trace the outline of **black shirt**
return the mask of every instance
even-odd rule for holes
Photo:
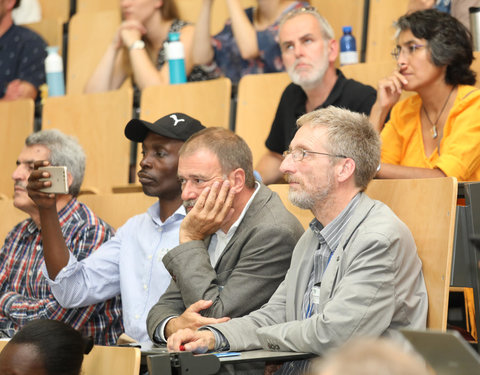
[[[269,136],[266,141],[266,145],[269,150],[281,154],[287,149],[297,130],[296,121],[299,117],[306,113],[306,102],[307,98],[305,93],[301,87],[292,83],[287,86],[282,95]],[[340,70],[337,70],[338,78],[333,88],[325,102],[315,109],[325,108],[331,105],[348,109],[356,112],[363,113],[368,115],[376,99],[376,90],[371,87],[351,79],[347,79]]]
[[[19,26],[13,24],[0,38],[0,98],[4,97],[8,84],[12,81],[16,79],[27,81],[37,88],[43,83],[45,83],[45,72],[44,61],[47,54],[45,50],[47,45],[43,39],[36,33],[26,28]]]

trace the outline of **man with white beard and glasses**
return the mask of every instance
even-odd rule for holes
[[[313,7],[296,9],[286,14],[279,24],[279,43],[281,48],[283,63],[293,83],[287,86],[283,93],[268,137],[266,141],[267,152],[261,159],[256,167],[265,184],[275,183],[282,179],[282,174],[279,169],[282,159],[282,154],[288,147],[296,131],[296,120],[304,114],[320,108],[325,108],[331,105],[368,115],[376,99],[376,92],[373,88],[350,79],[346,79],[340,70],[335,68],[335,62],[339,53],[339,44],[334,38],[333,28]]]
[[[406,225],[383,203],[371,199],[363,192],[375,174],[380,160],[380,139],[364,115],[331,106],[302,116],[297,122],[299,129],[284,156],[280,169],[287,177],[290,187],[289,199],[297,206],[311,210],[315,217],[295,247],[291,264],[284,281],[265,305],[246,316],[196,330],[181,330],[169,337],[167,345],[170,351],[178,351],[181,344],[186,351],[203,352],[210,350],[250,350],[262,348],[266,350],[305,352],[321,355],[357,336],[382,336],[402,341],[399,329],[425,330],[428,306],[428,299],[420,262],[412,235]],[[278,374],[301,374],[308,366],[308,360],[284,363]]]

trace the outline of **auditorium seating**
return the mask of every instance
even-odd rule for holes
[[[66,76],[66,91],[68,95],[73,94],[79,94],[83,93],[86,84],[105,52],[119,26],[121,21],[119,12],[115,11],[100,12],[88,13],[89,12],[75,14],[70,21],[68,40],[67,75]]]
[[[50,46],[59,46],[59,53],[62,54],[63,40],[63,21],[59,18],[45,18],[40,21],[35,23],[27,24],[23,25],[39,34],[46,42]]]
[[[0,199],[0,217],[2,218],[0,221],[0,247],[3,246],[4,241],[8,233],[13,229],[15,225],[29,217],[26,213],[14,207],[12,199]]]
[[[352,26],[352,32],[356,40],[357,48],[360,57],[361,42],[363,35],[364,12],[365,0],[312,0],[311,3],[318,11],[321,15],[327,19],[333,29],[337,40],[343,35],[342,28],[344,26]]]
[[[75,135],[86,152],[87,162],[83,188],[106,193],[111,191],[112,186],[126,184],[128,180],[130,152],[130,142],[124,137],[124,127],[131,118],[132,114],[132,88],[118,90],[95,94],[81,94],[47,98],[44,104],[42,129],[58,128],[66,134]]]
[[[82,375],[138,375],[140,370],[141,353],[139,348],[127,347],[103,346],[95,345],[90,353],[84,356],[84,361],[82,367]]]
[[[100,0],[102,1],[94,0],[76,0],[76,13],[90,13],[106,11],[112,11],[110,10],[116,11],[120,13],[120,0]]]
[[[245,140],[252,150],[254,165],[255,166],[263,154],[266,152],[265,141],[269,133],[281,95],[285,87],[290,83],[290,79],[286,73],[271,73],[267,74],[247,75],[241,78],[239,83],[236,118],[235,132]]]
[[[379,80],[388,76],[391,75],[395,68],[395,63],[392,57],[390,60],[381,62],[366,63],[362,63],[343,66],[341,69],[345,76],[348,78],[354,79],[363,83],[371,86],[376,89],[378,84]]]
[[[366,192],[371,198],[379,200],[388,205],[395,213],[409,228],[413,235],[417,248],[418,254],[422,261],[422,267],[428,292],[429,304],[427,327],[431,329],[446,330],[447,324],[448,303],[455,227],[455,219],[457,195],[457,180],[451,176],[443,178],[391,180],[373,180],[368,186]]]
[[[34,116],[34,101],[29,99],[13,101],[0,102],[0,149],[2,153],[0,160],[0,169],[2,172],[2,178],[0,178],[0,193],[9,197],[13,197],[13,182],[11,176],[16,167],[16,161],[25,143],[25,139],[29,134],[33,132]]]
[[[392,24],[402,15],[406,12],[407,6],[409,0],[370,0],[366,53],[366,62],[373,62],[388,61],[392,58],[390,54],[396,44],[395,39],[395,29]]]
[[[142,91],[142,95],[140,109],[140,118],[149,121],[154,121],[170,113],[177,112],[182,112],[196,118],[207,126],[218,126],[228,128],[229,124],[231,85],[230,79],[225,78],[213,80],[175,85],[167,85],[169,84],[147,87]]]
[[[67,22],[69,18],[70,14],[70,6],[71,0],[39,0],[41,8],[42,15],[42,19],[60,19],[62,23]]]

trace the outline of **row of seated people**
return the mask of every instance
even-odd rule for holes
[[[194,44],[194,26],[181,20],[174,0],[169,0],[161,2],[152,0],[144,2],[125,2],[121,4],[123,20],[107,50],[86,85],[85,92],[98,92],[119,88],[128,75],[133,75],[135,86],[141,89],[147,86],[168,82],[168,73],[165,63],[165,54],[164,43],[169,32],[179,32],[186,51],[185,61],[189,80],[203,80],[217,77],[223,72],[236,83],[242,74],[283,71],[279,48],[275,40],[276,31],[280,16],[292,9],[308,4],[308,2],[282,1],[274,7],[260,4],[255,13],[255,22],[260,30],[258,34],[259,45],[257,47],[257,35],[253,26],[253,7],[244,12],[240,0],[229,0],[229,6],[235,28],[241,27],[236,32],[247,40],[238,45],[249,44],[249,58],[239,50],[233,34],[232,25],[227,24],[216,40],[217,50],[221,55],[217,61],[218,69],[211,65],[205,69],[200,65],[203,58],[193,56],[193,46],[205,45],[205,48],[194,54],[203,56],[214,54],[210,44],[208,24],[212,1],[205,1],[201,13],[203,30],[195,34]],[[13,34],[24,39],[28,50],[38,50],[35,63],[36,71],[28,54],[28,74],[24,71],[27,67],[19,67],[23,74],[16,74],[23,84],[31,83],[30,89],[38,88],[42,78],[44,83],[43,64],[39,60],[45,57],[45,44],[27,30],[16,27],[8,32],[13,41]],[[9,10],[3,19],[5,32],[12,24],[11,9],[20,3],[13,0],[8,3]],[[21,95],[32,97],[36,91],[20,94],[10,93],[6,86],[0,95],[9,94],[5,98],[13,99]],[[25,56],[18,56],[13,62],[22,62]],[[9,47],[12,41],[5,39]],[[6,77],[6,83],[12,80]],[[259,57],[254,60],[253,55]],[[250,47],[254,43],[254,49]]]
[[[346,146],[335,149],[333,146],[335,139],[334,133],[342,139],[346,138],[353,142],[356,138],[357,141],[361,140],[366,142],[369,137],[374,137],[371,139],[376,139],[372,132],[370,127],[363,117],[354,116],[348,120],[349,116],[353,116],[347,112],[330,108],[329,110],[314,112],[313,115],[328,114],[328,116],[322,117],[318,121],[318,125],[327,124],[334,119],[342,119],[340,124],[334,124],[338,127],[337,131],[332,131],[331,133],[327,133],[315,130],[316,128],[312,126],[303,127],[299,132],[298,131],[291,142],[291,149],[286,153],[286,157],[282,165],[282,172],[292,176],[292,186],[298,186],[296,188],[301,190],[303,189],[311,193],[321,188],[321,187],[314,185],[320,182],[326,181],[329,179],[324,176],[325,172],[325,163],[329,160],[320,157],[316,158],[315,155],[311,155],[307,151],[316,150],[315,152],[326,153],[336,161],[334,165],[338,166],[337,173],[341,175],[336,177],[341,182],[345,182],[347,185],[340,184],[342,188],[338,186],[329,186],[327,190],[333,189],[333,192],[330,192],[332,200],[339,199],[337,208],[330,207],[329,209],[317,209],[313,206],[312,200],[321,207],[323,207],[323,197],[320,197],[314,194],[314,198],[310,199],[303,199],[304,197],[301,193],[298,201],[298,205],[302,205],[313,210],[315,215],[321,226],[325,226],[325,230],[332,219],[329,215],[335,216],[351,203],[355,208],[358,205],[363,207],[360,202],[350,201],[349,199],[355,196],[357,200],[363,202],[365,199],[362,194],[357,194],[359,190],[362,190],[368,182],[376,173],[379,162],[379,156],[374,158],[375,152],[375,147],[364,152],[358,152],[358,156],[355,152],[360,145],[353,146],[350,144]],[[191,169],[191,164],[199,161],[208,162],[209,158],[204,154],[202,155],[201,151],[206,151],[197,145],[197,148],[193,147],[194,150],[186,151],[185,158],[186,160],[191,159],[189,164],[187,161],[183,172],[181,168],[182,164],[182,157],[180,157],[179,168],[180,181],[183,185],[183,194],[185,195],[183,200],[192,201],[186,206],[192,210],[189,212],[193,214],[189,216],[190,220],[184,220],[181,225],[187,228],[183,233],[185,241],[185,244],[181,244],[173,250],[178,250],[178,253],[170,251],[163,258],[166,263],[172,267],[169,271],[174,277],[175,283],[171,285],[173,289],[170,294],[166,294],[172,299],[169,301],[179,301],[179,295],[181,294],[180,299],[191,296],[186,292],[186,297],[184,297],[182,292],[178,291],[178,287],[188,287],[191,283],[192,279],[197,281],[195,288],[200,288],[200,282],[205,276],[205,272],[202,272],[202,277],[198,279],[193,278],[186,280],[182,280],[189,267],[185,267],[185,259],[192,260],[194,255],[198,255],[196,250],[203,248],[203,251],[197,252],[200,254],[207,253],[205,245],[201,240],[213,227],[196,227],[197,224],[201,223],[202,213],[205,210],[219,210],[220,215],[229,219],[225,219],[232,224],[236,221],[234,218],[238,219],[241,212],[247,207],[249,199],[244,196],[242,197],[241,191],[246,191],[250,190],[250,197],[253,195],[252,188],[239,191],[241,192],[234,191],[233,187],[235,184],[236,176],[234,179],[235,173],[232,178],[231,187],[225,184],[220,188],[219,184],[214,182],[219,179],[214,177],[222,174],[218,174],[219,170],[223,172],[234,172],[227,167],[227,171],[223,168],[219,168],[220,164],[217,160],[217,167],[213,167],[213,172],[208,176],[203,175],[198,172],[200,170],[212,171],[212,167],[207,165],[200,166],[198,165],[192,167],[193,171]],[[164,304],[164,300],[157,309],[159,311],[158,315],[152,314],[152,324],[150,329],[151,337],[160,341],[165,338],[161,336],[169,335],[169,329],[176,331],[180,327],[189,325],[189,320],[195,320],[199,312],[207,309],[215,312],[218,305],[222,307],[218,309],[224,310],[224,302],[215,296],[215,293],[228,292],[223,288],[218,288],[218,284],[216,288],[210,288],[214,294],[212,299],[213,303],[218,303],[211,308],[210,302],[200,301],[204,298],[198,298],[195,303],[194,298],[187,304],[182,303],[183,307],[180,307],[180,311],[189,305],[190,310],[186,311],[185,315],[181,312],[177,320],[176,318],[166,321],[167,317],[171,316],[171,310],[169,310],[169,303]],[[312,275],[306,283],[312,291],[312,293],[305,293],[305,289],[300,291],[301,294],[305,294],[305,304],[302,303],[296,314],[306,314],[311,308],[316,312],[319,304],[323,307],[322,303],[322,294],[316,299],[318,297],[315,297],[317,290],[312,288],[316,287],[314,281],[320,277],[316,272],[312,272]],[[143,126],[144,132],[137,138],[135,135],[131,134],[129,138],[137,142],[142,141],[143,143],[144,151],[147,156],[149,152],[152,152],[159,158],[167,160],[169,155],[168,149],[164,151],[162,148],[148,151],[148,138],[152,132],[158,131],[158,128],[153,124],[148,124],[141,122],[134,122],[131,126],[136,123],[138,128]],[[291,324],[286,324],[285,328],[285,332],[281,333],[274,329],[269,329],[265,326],[264,335],[259,338],[264,340],[264,344],[280,346],[281,344],[283,349],[288,348],[288,343],[291,343],[289,334],[288,338],[279,337],[283,334],[287,334],[289,330],[296,331],[299,327]],[[221,248],[224,245],[228,246],[229,241],[228,234],[229,230],[223,231],[227,233],[227,238],[221,238],[221,233],[214,231],[217,235],[216,242],[212,247],[212,254],[203,264],[212,267],[212,263],[218,266],[221,263],[214,263],[225,261],[223,254],[220,254],[219,259],[216,253],[217,248]],[[54,212],[56,215],[56,207],[51,205],[53,197],[49,196],[50,201],[43,196],[37,198],[37,208],[40,207],[42,214],[38,215],[38,219],[45,219]],[[342,293],[344,293],[345,289],[340,288],[334,293],[338,292],[339,296],[333,303],[331,307],[333,315],[338,316],[336,312],[340,307],[344,311],[350,311],[350,308],[342,305],[348,300],[352,301],[351,299],[342,297]],[[140,180],[144,187],[146,186],[153,189],[163,185],[158,183],[158,178],[151,174],[145,171],[140,173]],[[280,290],[276,295],[280,300],[274,300],[281,304],[286,297],[281,295],[283,292],[287,293],[292,290],[296,290],[295,288],[296,282],[294,273],[299,271],[294,269],[291,278],[285,282],[285,286],[286,290]],[[305,260],[310,259],[310,255],[306,255],[305,252],[309,246],[306,242],[311,241],[314,236],[313,231],[307,231],[307,237],[303,239],[304,240],[298,244],[301,251],[297,252],[297,256]],[[54,221],[50,220],[48,225],[42,225],[42,238],[47,264],[47,269],[49,268],[46,244],[55,238],[54,234],[59,234],[58,230],[53,232],[52,237],[47,240],[47,231],[51,228],[50,224]],[[75,263],[76,262],[69,257],[65,260],[65,254],[69,255],[69,253],[63,253],[64,257],[57,263],[53,264],[52,270],[52,275],[50,275],[50,270],[47,271],[49,276],[54,277],[56,282],[57,273],[61,273],[64,264],[69,262]],[[353,177],[355,169],[360,167],[362,164],[368,171],[366,180],[362,180],[359,176],[360,181]],[[187,117],[183,119],[186,121],[179,121],[178,114],[176,118],[167,117],[168,123],[172,129],[180,129],[176,127],[184,122],[189,122]],[[356,132],[354,137],[350,134],[350,138],[341,130],[341,126],[353,125],[353,129],[349,128],[351,132],[363,130],[367,133],[359,135]],[[316,18],[311,14],[299,14],[289,21],[300,20],[304,23],[308,20]],[[233,320],[225,327],[231,326],[232,332],[235,332],[235,338],[239,336],[236,333],[236,325],[240,325],[244,323]],[[199,194],[204,183],[207,183],[211,185],[211,191],[215,194],[211,197],[208,189],[204,193]],[[307,323],[305,323],[304,327],[300,327],[302,331],[304,330],[305,334],[312,331],[309,326],[314,321],[306,319]],[[406,46],[401,45],[399,53],[401,58],[405,57],[406,52],[411,50],[405,50]],[[271,318],[273,316],[268,309],[262,312],[261,309],[257,318],[261,320],[264,314],[268,313]],[[237,287],[233,293],[238,294],[240,289],[245,289],[246,282],[243,279],[241,287]],[[307,117],[304,118],[305,124],[310,124],[311,121],[317,124],[316,119],[314,122],[314,117]],[[383,220],[391,214],[384,213],[381,206],[377,207],[381,214]],[[229,344],[228,345],[232,344],[233,337],[231,337],[225,332],[221,332],[226,338]],[[417,311],[412,314],[416,315],[424,315],[422,304],[416,306],[422,311]],[[233,150],[242,148],[240,146],[236,147],[228,144],[228,150],[229,154]],[[30,159],[27,157],[25,161],[19,159],[20,167],[24,167]],[[296,343],[296,349],[300,350],[305,343],[300,340]],[[12,307],[15,303],[15,298],[11,298],[5,306]],[[296,311],[294,307],[289,305],[291,303],[287,298],[286,307],[287,311],[293,308],[292,311]],[[274,238],[278,237],[281,244],[285,244],[286,240],[279,234],[274,236]],[[405,257],[411,260],[406,259],[402,259],[401,262],[415,262],[410,259],[412,255],[405,254]],[[318,347],[314,348],[315,352],[321,352],[324,347],[320,342]],[[228,142],[219,142],[217,138],[210,142],[209,145],[226,143]],[[253,343],[255,339],[249,336],[248,341],[248,345],[261,345]],[[321,178],[310,180],[310,176],[313,176],[318,173],[323,176]],[[342,260],[347,263],[344,265],[348,270],[348,263],[353,260],[346,257]],[[415,278],[415,275],[411,274],[410,276],[416,280],[412,283],[416,285],[414,288],[418,288],[418,279]],[[359,322],[360,327],[356,327],[359,329],[366,329],[367,327],[361,324],[368,324],[368,322]],[[83,303],[78,301],[80,299],[78,294],[73,297],[74,303]],[[396,229],[395,234],[401,233],[405,235],[405,230]],[[18,193],[25,193],[25,189],[23,192],[19,181]],[[282,316],[277,319],[279,323],[288,318]],[[148,163],[145,160],[149,158],[145,157],[141,162],[144,166]],[[342,337],[346,332],[339,332],[336,337]],[[216,343],[220,345],[225,345],[224,340],[220,340]],[[243,343],[235,343],[234,347],[242,347]],[[327,254],[326,258],[329,259],[328,252],[320,247],[319,250],[323,250],[324,253]],[[172,338],[172,345],[174,348],[180,338],[175,342]],[[256,199],[253,199],[250,206],[248,206],[247,211],[251,208]],[[187,290],[191,292],[193,297],[196,297],[195,290]],[[267,236],[270,246],[272,242],[270,234]],[[266,265],[262,265],[262,276],[264,274]],[[269,307],[270,309],[274,308],[278,311],[278,306],[274,305]],[[246,215],[240,225],[244,225],[246,220],[247,215]],[[180,230],[180,243],[182,240],[182,226]],[[150,288],[147,284],[143,284],[142,287],[146,287],[146,291]],[[412,53],[417,51],[414,49],[409,58],[411,58],[416,55]],[[288,233],[288,231],[283,228],[281,228],[282,233]],[[38,178],[38,171],[31,174]],[[240,203],[240,207],[235,207],[234,202]],[[357,247],[354,251],[362,251],[363,249]],[[368,271],[364,269],[358,270],[361,274],[363,272]],[[200,325],[204,325],[206,322],[201,319]],[[290,230],[296,226],[294,225],[288,225]],[[381,263],[382,257],[378,255],[378,261]],[[268,263],[276,263],[271,261],[271,252]],[[293,236],[289,233],[288,237],[291,241]],[[274,215],[273,219],[278,220],[278,215]],[[215,225],[220,225],[223,223],[215,223],[213,228],[216,229]],[[318,255],[325,258],[325,255],[321,255],[322,251],[320,251]],[[245,167],[239,168],[243,170],[249,169],[253,169]],[[176,179],[176,171],[171,176]],[[258,230],[259,225],[257,223],[254,230]],[[351,309],[354,313],[358,313],[355,308]],[[150,133],[145,133],[145,129],[149,129]],[[232,205],[234,209],[232,214],[230,208]],[[13,311],[20,306],[16,305],[12,310]],[[373,316],[374,315],[379,313],[375,311],[372,311]],[[385,322],[387,328],[391,322]],[[176,196],[177,204],[179,204],[178,195]],[[262,220],[269,222],[265,219],[265,215],[263,215]],[[170,315],[165,316],[165,309]],[[280,245],[276,243],[275,247],[278,249]],[[222,204],[216,203],[219,198]],[[167,136],[171,137],[172,133],[167,133]],[[405,248],[409,248],[409,244],[405,244]],[[174,259],[175,255],[179,256],[179,259]],[[348,271],[344,276],[348,279]],[[195,186],[197,191],[192,194],[192,190],[195,190]],[[328,328],[326,327],[320,327],[320,330]],[[328,275],[330,277],[335,276],[330,273]],[[402,285],[398,287],[401,289],[405,286]],[[195,141],[192,139],[193,144],[195,147]],[[352,210],[359,214],[353,207]],[[189,222],[192,226],[191,227],[187,226]],[[336,258],[339,263],[341,258]],[[87,259],[83,264],[88,264]],[[172,130],[173,134],[175,134],[176,130]],[[366,220],[366,226],[370,220]],[[349,238],[353,234],[349,232]],[[178,311],[173,315],[179,315]],[[332,322],[332,328],[336,322]],[[124,303],[124,314],[125,312],[125,300]],[[151,167],[144,167],[141,165],[143,169]],[[143,279],[138,276],[139,281]],[[248,319],[246,323],[251,324]],[[205,136],[208,138],[208,131]],[[414,321],[418,322],[422,320],[421,319]],[[275,227],[280,227],[277,223]],[[311,264],[313,264],[313,259],[311,259]],[[413,267],[408,267],[410,271]],[[344,282],[348,285],[348,280]],[[326,145],[331,145],[331,147],[324,146]],[[343,201],[347,198],[348,202]],[[60,301],[62,298],[57,296]],[[167,299],[168,302],[168,297],[161,297]],[[166,134],[161,132],[157,134]],[[260,191],[258,191],[258,196],[260,195]],[[58,223],[58,219],[55,216],[55,218]],[[320,226],[320,232],[323,229]],[[127,320],[124,316],[124,322]],[[418,290],[421,295],[422,291]],[[427,15],[431,13],[427,11]],[[158,126],[163,122],[159,122]],[[342,179],[346,177],[346,181]],[[186,196],[190,193],[190,197]],[[343,196],[343,200],[339,198]],[[160,205],[160,213],[162,212]],[[214,215],[215,217],[219,217],[218,215]],[[240,227],[235,229],[238,231]],[[352,255],[358,254],[354,252]],[[294,262],[292,265],[298,264]],[[74,263],[71,267],[75,267]],[[322,270],[319,274],[323,274]],[[365,279],[369,279],[368,275]],[[388,293],[391,297],[392,293]],[[309,301],[311,297],[313,301]],[[175,308],[179,308],[177,304]],[[340,322],[336,324],[342,325]],[[45,158],[45,153],[42,157]],[[239,178],[240,182],[243,179]],[[233,193],[236,193],[234,198]],[[96,259],[94,258],[86,258],[89,259]],[[327,265],[330,262],[326,261]],[[207,321],[206,323],[212,322],[211,321]],[[378,143],[375,145],[379,147]],[[178,148],[180,145],[176,144]],[[43,203],[46,205],[42,207]],[[342,209],[338,211],[341,206]],[[411,284],[409,288],[413,287]],[[214,134],[215,130],[211,133]],[[132,262],[128,265],[131,266]],[[298,315],[297,318],[301,319]],[[299,179],[296,182],[295,179]],[[197,204],[194,204],[195,200]],[[405,238],[401,239],[405,241]],[[195,267],[197,270],[199,267]],[[270,274],[268,271],[266,274]],[[326,273],[324,277],[327,277]],[[323,298],[326,298],[325,294]],[[318,303],[314,302],[318,300]],[[392,303],[390,304],[394,305],[396,304]],[[315,314],[316,317],[319,314]],[[310,315],[306,315],[307,318]],[[367,127],[368,129],[370,132],[367,131]],[[52,207],[55,208],[53,211]],[[184,225],[185,221],[187,224]],[[216,196],[218,192],[218,197]],[[203,334],[204,336],[208,334]],[[355,217],[355,214],[352,219]],[[207,214],[206,218],[208,218]],[[233,215],[233,217],[229,216]],[[356,217],[357,221],[358,217]],[[134,314],[133,318],[135,318]],[[127,135],[128,137],[128,130]]]
[[[221,74],[230,78],[235,86],[241,76],[254,73],[280,71],[284,69],[280,55],[280,50],[276,40],[278,25],[281,16],[293,8],[308,5],[308,2],[280,1],[273,6],[261,3],[255,8],[248,8],[245,12],[241,9],[242,3],[238,0],[227,1],[231,19],[222,31],[210,41],[209,23],[213,1],[209,0],[202,3],[195,34],[192,26],[180,20],[174,1],[167,2],[158,9],[160,5],[127,3],[121,4],[124,21],[120,27],[124,29],[127,24],[130,32],[117,31],[113,41],[109,46],[101,62],[93,73],[85,88],[86,92],[95,92],[107,89],[118,88],[127,75],[133,75],[137,87],[141,88],[161,82],[168,82],[166,70],[163,66],[165,58],[163,50],[163,43],[169,30],[180,30],[187,52],[186,59],[187,71],[194,70],[190,78],[196,80],[211,78]],[[141,49],[142,43],[133,44],[133,40],[145,42],[146,52],[132,52],[136,57],[132,59],[131,52],[126,53],[126,48]],[[79,74],[72,73],[68,79]],[[319,7],[327,4],[318,3]],[[200,68],[208,65],[207,69]],[[11,3],[18,5],[18,1]],[[83,78],[81,84],[85,85]],[[415,8],[410,5],[409,9]]]
[[[410,231],[385,205],[368,197],[363,191],[376,172],[380,157],[380,139],[364,116],[334,106],[302,116],[290,150],[281,167],[291,180],[291,199],[296,205],[312,211],[316,219],[305,233],[296,218],[287,211],[276,194],[254,180],[251,154],[245,142],[228,129],[203,127],[196,119],[178,113],[166,116],[153,123],[133,119],[126,125],[125,134],[131,140],[142,143],[143,155],[139,177],[145,193],[159,199],[146,213],[130,219],[110,240],[112,229],[75,198],[81,182],[82,149],[72,139],[54,130],[32,133],[19,157],[15,174],[15,205],[29,213],[31,218],[19,224],[8,236],[1,252],[0,266],[3,294],[1,300],[4,331],[10,335],[29,320],[43,318],[63,320],[95,338],[96,342],[113,343],[121,331],[138,341],[168,342],[169,348],[176,351],[183,342],[187,350],[206,349],[248,349],[259,347],[275,350],[311,351],[319,354],[346,341],[353,335],[383,335],[400,338],[397,327],[425,329],[428,303],[421,263]],[[49,176],[37,168],[48,164],[45,160],[68,165],[70,190],[66,195],[40,192],[51,183],[40,179]],[[212,331],[187,331],[214,323],[219,340],[212,340]],[[331,157],[309,157],[303,150],[314,150]],[[120,326],[116,322],[119,294],[123,315]],[[186,335],[203,336],[192,345]],[[309,364],[301,362],[292,365],[302,367]]]
[[[468,120],[476,109],[478,91],[472,86],[476,79],[470,68],[473,58],[470,38],[465,28],[451,16],[432,10],[418,12],[400,19],[398,45],[394,52],[399,67],[392,75],[379,83],[378,97],[373,89],[352,80],[346,80],[340,70],[336,70],[334,63],[338,55],[338,44],[328,23],[314,11],[298,8],[289,13],[280,30],[279,39],[283,49],[282,58],[293,83],[287,87],[283,94],[266,144],[269,151],[260,161],[257,168],[265,183],[273,183],[281,177],[278,167],[295,131],[295,121],[301,114],[330,105],[340,106],[359,112],[369,114],[372,109],[371,120],[378,132],[382,130],[388,114],[392,109],[390,120],[382,132],[383,151],[379,177],[427,177],[438,175],[452,175],[463,181],[478,180],[480,176],[476,153],[479,132],[474,123]],[[403,91],[412,91],[418,94],[395,105]],[[423,31],[422,26],[433,24],[438,33],[434,35]],[[106,71],[101,77],[116,76]],[[448,50],[449,45],[457,46],[454,51]],[[307,27],[311,33],[304,32]],[[102,81],[100,76],[96,82]]]

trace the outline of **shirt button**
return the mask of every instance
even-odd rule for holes
[[[144,284],[143,286],[144,290],[147,290],[148,288],[147,284]]]
[[[160,226],[157,230],[159,231],[157,232],[162,232],[163,230],[162,226],[161,228]]]
[[[37,252],[38,251],[42,250],[42,246],[41,245],[37,245],[36,248]]]
[[[152,259],[152,255],[149,255],[148,258],[150,261]]]
[[[28,274],[30,277],[33,276],[33,271],[29,271]]]
[[[140,317],[137,313],[135,316],[135,320],[136,318],[138,320]]]

